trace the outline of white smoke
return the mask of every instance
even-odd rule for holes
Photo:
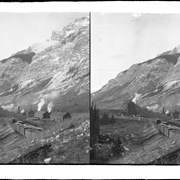
[[[41,111],[42,106],[45,104],[45,100],[43,99],[41,99],[38,105],[38,111]]]
[[[53,104],[54,103],[50,102],[47,107],[47,111],[50,113],[52,110]]]
[[[158,106],[160,105],[156,104],[152,106],[149,106],[145,107],[149,110],[154,111],[154,112],[158,110],[157,109],[160,107]]]
[[[168,109],[165,113],[166,115],[170,113],[170,111]]]
[[[139,99],[140,99],[141,95],[142,94],[135,93],[135,96],[132,101],[133,102],[136,104]]]
[[[11,105],[2,106],[3,110],[6,110],[11,111],[14,106],[13,104],[9,104]]]
[[[23,109],[22,108],[21,113],[24,113],[26,111]]]

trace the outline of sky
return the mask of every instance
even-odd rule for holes
[[[91,16],[91,92],[97,91],[111,79],[115,78],[117,74],[129,68],[131,65],[142,62],[155,57],[161,53],[172,49],[176,46],[180,44],[180,15],[162,14],[142,14],[120,13],[92,13]]]
[[[34,43],[43,42],[48,39],[50,39],[52,31],[55,30],[62,30],[62,28],[72,22],[76,19],[81,17],[88,16],[88,13],[0,13],[0,60],[8,57],[12,55],[12,54],[27,48]]]

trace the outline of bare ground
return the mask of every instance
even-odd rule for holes
[[[75,117],[70,120],[64,122],[50,123],[44,124],[46,131],[49,125],[49,133],[45,136],[30,142],[24,137],[15,132],[8,126],[8,123],[4,124],[6,131],[12,131],[12,132],[8,134],[5,138],[0,141],[1,146],[0,153],[0,163],[2,164],[6,163],[31,164],[44,164],[46,159],[50,159],[48,164],[60,164],[67,163],[65,164],[82,163],[89,163],[89,114],[81,114]],[[0,128],[0,134],[4,132],[3,128]],[[4,118],[3,123],[9,121]]]
[[[158,131],[157,126],[154,120],[153,119],[141,118],[140,120],[137,118],[120,118],[122,119],[117,119],[115,124],[111,125],[105,125],[101,126],[101,133],[110,135],[112,137],[120,137],[122,141],[123,145],[126,151],[122,153],[122,157],[116,158],[112,157],[109,161],[108,163],[113,164],[147,164],[151,163],[155,160],[159,158],[175,151],[176,150],[180,149],[180,140],[176,139],[177,140],[167,138]]]

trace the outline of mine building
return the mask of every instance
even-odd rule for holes
[[[12,120],[12,123],[16,123],[17,121],[14,117]]]
[[[25,116],[29,115],[25,112],[21,113],[21,115]]]
[[[30,110],[28,113],[29,118],[30,117],[34,117],[35,113],[33,110]]]
[[[173,118],[178,119],[179,117],[179,112],[178,111],[174,111],[173,114]]]
[[[43,112],[43,118],[46,119],[50,119],[51,112],[50,114],[47,110],[44,114]]]
[[[51,113],[50,118],[51,120],[60,121],[61,121],[65,119],[70,119],[71,117],[70,113],[66,112],[55,111]]]
[[[157,124],[161,124],[161,120],[157,119]]]
[[[66,112],[63,116],[63,120],[67,119],[71,119],[71,114],[67,112],[67,114]]]
[[[38,111],[35,113],[35,117],[41,119],[43,118],[43,113],[44,115],[45,111]]]
[[[59,121],[63,120],[63,116],[65,113],[64,112],[54,111],[53,111],[50,116],[51,121],[52,120]]]

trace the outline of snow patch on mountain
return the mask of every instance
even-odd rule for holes
[[[141,95],[142,94],[135,93],[135,96],[132,101],[133,102],[136,104],[139,99],[140,99]]]
[[[66,31],[65,38],[69,36],[70,36],[70,35],[75,33],[75,30],[68,30],[70,31]]]
[[[32,79],[21,82],[20,87],[23,88],[25,87],[29,84],[33,82],[34,82],[34,80],[30,80]]]
[[[179,83],[180,81],[180,80],[172,80],[174,81],[167,82],[165,85],[164,90],[169,89],[173,86]]]

